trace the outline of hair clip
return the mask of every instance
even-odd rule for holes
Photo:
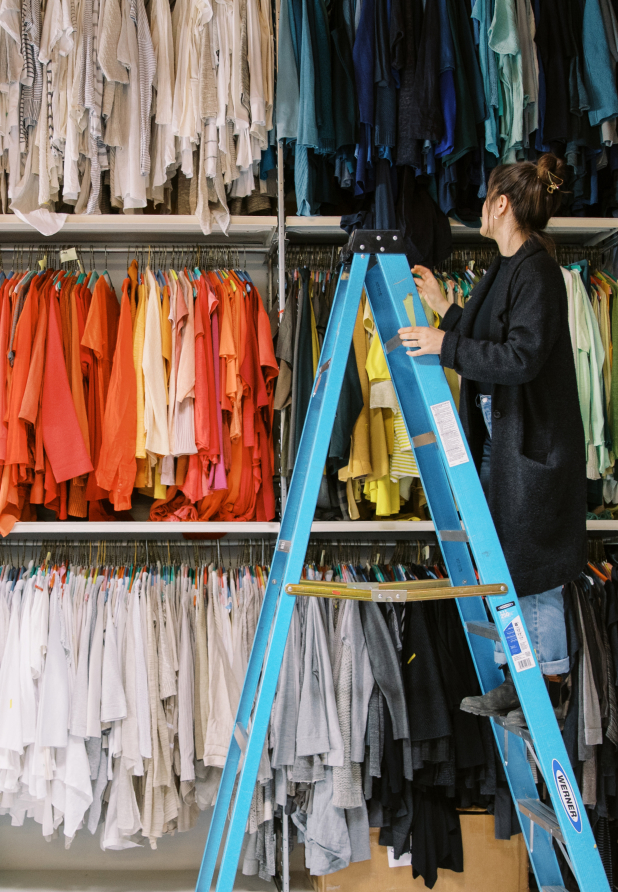
[[[548,193],[553,194],[557,190],[563,185],[564,181],[558,177],[557,177],[548,171],[548,175],[550,182],[546,183],[542,180],[540,176],[536,177],[546,186]]]

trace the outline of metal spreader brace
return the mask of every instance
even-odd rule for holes
[[[566,892],[552,840],[561,848],[582,892],[609,892],[609,886],[542,675],[530,643],[513,584],[447,382],[437,356],[408,357],[397,331],[406,325],[429,326],[397,231],[356,231],[349,241],[332,308],[270,573],[197,884],[197,892],[210,892],[229,813],[229,822],[215,892],[232,891],[292,615],[296,594],[369,600],[399,600],[455,597],[483,693],[499,685],[504,677],[494,661],[494,641],[501,641],[524,713],[527,730],[499,718],[491,722],[539,888],[546,892]],[[449,575],[449,580],[345,586],[299,583],[362,291],[367,293]],[[526,753],[530,749],[549,792],[553,809],[541,802]],[[494,622],[488,622],[486,604]]]

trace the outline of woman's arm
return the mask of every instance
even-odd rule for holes
[[[451,304],[442,319],[440,324],[439,329],[444,332],[456,330],[459,326],[463,310],[458,304]]]
[[[560,304],[564,296],[564,282],[560,271],[549,268],[543,263],[540,269],[534,264],[527,264],[516,272],[512,285],[513,297],[509,317],[509,327],[506,342],[501,344],[464,337],[456,330],[447,331],[444,335],[440,351],[440,364],[448,368],[452,368],[467,379],[484,381],[495,384],[517,385],[529,382],[538,375],[559,335],[562,314]]]
[[[439,353],[442,340],[442,332],[456,329],[459,325],[462,313],[462,308],[455,304],[451,304],[444,296],[437,280],[433,274],[428,268],[416,265],[412,270],[419,294],[437,314],[443,317],[439,329],[431,328],[404,327],[398,330],[403,345],[407,347],[422,348],[425,353]],[[417,354],[409,353],[409,355],[423,355],[423,353]]]

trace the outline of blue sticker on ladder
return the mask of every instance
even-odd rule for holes
[[[532,668],[536,663],[527,637],[522,619],[515,606],[515,602],[511,601],[497,607],[498,616],[502,624],[507,646],[513,660],[513,666],[518,673]]]
[[[552,762],[552,770],[557,789],[558,795],[571,824],[577,833],[582,833],[582,821],[578,806],[570,783],[562,767],[555,758]]]

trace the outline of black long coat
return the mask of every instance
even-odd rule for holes
[[[559,266],[534,239],[523,245],[509,264],[509,275],[493,298],[489,342],[472,339],[473,321],[497,274],[500,263],[498,258],[475,288],[463,310],[454,305],[446,312],[441,327],[446,332],[441,349],[440,363],[462,375],[460,414],[476,466],[480,468],[486,429],[480,409],[476,405],[476,381],[493,382],[491,469],[488,502],[518,595],[536,594],[573,580],[586,564],[586,469],[585,440],[578,399],[574,360],[569,331],[566,286]]]

